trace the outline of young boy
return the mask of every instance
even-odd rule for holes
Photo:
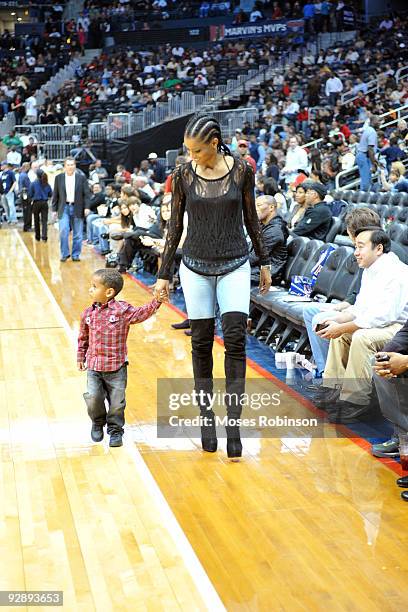
[[[110,447],[122,446],[122,439],[124,422],[125,398],[127,379],[127,351],[126,342],[130,325],[144,321],[153,315],[161,304],[155,299],[142,307],[135,307],[124,301],[116,301],[115,298],[125,285],[121,274],[115,269],[98,269],[93,275],[89,293],[94,303],[82,313],[78,341],[77,361],[79,371],[87,370],[87,392],[84,397],[92,423],[91,436],[93,441],[100,442],[104,437],[103,427],[107,423],[107,432],[110,436]],[[105,398],[108,400],[109,409],[106,413]]]

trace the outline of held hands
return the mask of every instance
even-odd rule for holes
[[[169,303],[169,281],[164,279],[158,279],[156,283],[153,291],[153,295],[156,300],[160,302],[164,302]]]
[[[259,292],[262,294],[267,294],[272,283],[271,273],[270,272],[269,268],[265,268],[261,266],[260,271],[260,275]]]
[[[404,355],[394,352],[380,352],[375,355],[376,359],[375,364],[373,368],[376,373],[380,376],[384,378],[394,378],[403,373],[407,371],[408,367],[408,356]],[[386,361],[376,361],[380,357],[385,356],[386,355],[390,358]]]

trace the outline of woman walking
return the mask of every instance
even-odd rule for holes
[[[212,355],[216,301],[220,308],[225,351],[226,401],[228,422],[227,429],[227,453],[230,458],[240,457],[242,453],[239,427],[235,421],[241,417],[243,394],[245,390],[246,356],[246,331],[250,297],[250,265],[248,259],[248,246],[244,234],[243,219],[260,263],[260,292],[266,294],[271,284],[269,256],[264,246],[254,200],[254,174],[252,168],[243,160],[233,158],[223,141],[219,123],[210,115],[198,115],[191,119],[185,129],[184,142],[192,161],[177,167],[172,176],[172,209],[169,228],[154,294],[168,301],[171,266],[183,231],[183,215],[186,210],[188,218],[187,236],[184,242],[180,276],[192,333],[192,361],[196,392],[204,391],[206,397],[210,397],[213,390],[213,359]],[[214,414],[205,401],[200,407],[202,421],[201,433],[203,450],[214,453],[217,449],[217,441]]]
[[[32,212],[34,220],[35,239],[39,242],[42,237],[42,241],[47,241],[48,201],[52,196],[52,190],[48,182],[47,174],[42,170],[37,170],[37,178],[30,186],[28,195],[32,203]]]

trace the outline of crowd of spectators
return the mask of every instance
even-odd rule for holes
[[[405,38],[406,21],[396,18],[381,22],[378,28],[361,32],[357,40],[314,53],[309,51],[284,74],[280,73],[240,100],[243,106],[260,108],[261,114],[261,129],[274,132],[274,125],[293,125],[298,135],[305,140],[327,138],[334,122],[363,125],[369,112],[383,113],[403,104],[406,98],[406,84],[402,80],[397,84],[395,78],[398,69],[405,65],[408,49]],[[204,51],[177,45],[161,45],[154,51],[137,51],[126,49],[110,54],[103,53],[89,64],[80,67],[72,81],[68,81],[55,98],[46,100],[37,117],[39,123],[89,123],[93,121],[104,121],[109,112],[127,112],[153,108],[159,103],[166,102],[185,91],[204,93],[206,89],[222,84],[252,68],[272,66],[286,49],[285,44],[279,39],[264,39],[258,42],[235,41],[219,43]],[[77,24],[86,31],[89,19],[81,14]],[[378,81],[378,87],[373,91],[367,91],[367,83],[373,79]],[[16,112],[20,124],[24,108],[18,106]],[[341,104],[342,94],[352,98],[348,104]],[[0,104],[0,111],[9,107]]]
[[[289,186],[298,170],[313,171],[332,189],[338,172],[352,168],[355,163],[359,131],[367,122],[370,115],[387,112],[405,104],[408,96],[408,83],[403,79],[396,83],[396,73],[404,64],[406,54],[403,39],[404,22],[399,19],[389,19],[374,30],[364,32],[351,44],[319,51],[316,55],[308,51],[284,73],[279,73],[271,80],[250,91],[243,100],[247,107],[256,107],[260,113],[255,125],[245,124],[229,140],[231,149],[246,156],[259,172],[270,159],[274,179],[285,188]],[[217,45],[206,51],[168,45],[159,47],[155,53],[126,50],[107,55],[103,54],[90,63],[79,68],[75,79],[67,83],[54,99],[47,97],[43,106],[37,108],[35,97],[27,89],[26,98],[20,107],[17,91],[17,104],[10,99],[10,92],[3,82],[0,107],[14,109],[17,123],[72,124],[105,119],[108,112],[137,110],[154,106],[158,103],[167,101],[187,88],[199,91],[220,83],[221,79],[235,69],[246,71],[253,67],[272,65],[280,50],[267,39],[259,43],[231,42]],[[384,160],[388,173],[391,163],[405,157],[406,139],[406,126],[403,120],[386,133],[378,131],[379,149],[386,152]],[[323,139],[319,147],[310,149],[307,156],[301,145],[315,139]],[[367,91],[367,82],[377,78],[376,90]],[[350,102],[341,103],[341,95],[346,93],[354,97]],[[22,152],[23,161],[33,161],[25,148]],[[388,179],[384,176],[383,185],[391,189]]]
[[[403,35],[400,30],[405,30],[400,20],[394,24],[392,31],[395,35],[390,37],[388,33],[381,31],[366,33],[350,44],[320,51],[316,54],[308,52],[284,74],[280,74],[257,90],[250,93],[245,105],[260,108],[265,122],[282,123],[284,119],[292,122],[298,132],[304,132],[305,139],[313,138],[328,137],[332,121],[346,121],[359,125],[363,125],[369,112],[381,114],[403,105],[407,97],[407,82],[403,79],[397,83],[395,78],[398,70],[406,65],[408,49]],[[376,81],[376,89],[368,90],[369,81]],[[342,104],[342,95],[351,101]]]
[[[100,1],[86,0],[81,18],[86,20],[88,33],[92,39],[96,34],[118,31],[130,31],[162,27],[161,22],[171,19],[204,19],[214,17],[224,17],[236,24],[251,23],[268,19],[276,20],[283,19],[305,19],[307,32],[311,34],[320,32],[337,31],[350,28],[355,25],[359,2],[291,0],[293,1],[255,0],[246,3],[239,0],[221,0],[216,2],[204,0],[191,0],[181,3],[171,0],[130,0],[113,3],[109,0]]]
[[[50,18],[45,25],[44,33],[17,36],[6,29],[0,36],[0,121],[9,111],[14,111],[16,123],[21,124],[27,118],[28,122],[36,122],[38,118],[38,112],[35,97],[33,101],[34,92],[45,83],[73,58],[81,50],[75,39],[66,34],[61,34],[61,23],[54,21]]]
[[[316,177],[332,188],[336,173],[354,167],[359,136],[358,130],[366,124],[370,115],[384,113],[405,104],[408,96],[408,84],[403,80],[396,82],[395,75],[404,64],[406,56],[403,31],[406,23],[399,18],[390,18],[381,21],[374,30],[364,32],[351,44],[319,51],[316,55],[308,51],[284,73],[278,74],[271,80],[250,91],[245,100],[246,106],[259,108],[259,118],[254,126],[244,124],[230,140],[231,150],[247,158],[260,174],[267,164],[272,177],[285,189],[291,185],[298,171],[315,172]],[[87,111],[86,120],[104,120],[111,110],[130,111],[153,107],[188,88],[197,92],[218,84],[235,69],[246,71],[254,67],[271,66],[281,50],[270,38],[257,43],[231,42],[217,45],[205,51],[169,45],[161,46],[154,52],[119,51],[110,55],[102,54],[88,65],[79,68],[75,79],[67,83],[54,99],[47,97],[43,106],[38,106],[27,76],[27,69],[38,70],[55,60],[55,50],[67,48],[62,35],[55,35],[55,31],[63,30],[69,34],[81,28],[87,34],[95,7],[88,3],[76,22],[61,22],[49,17],[44,38],[32,37],[24,41],[27,51],[5,67],[5,77],[0,88],[0,112],[14,111],[17,123],[74,124],[82,120],[82,112]],[[405,157],[406,139],[406,125],[403,119],[391,132],[379,132],[379,149],[385,152],[386,173],[390,170],[391,163]],[[304,11],[309,4],[313,4],[316,18],[323,3],[286,4],[273,2],[262,8],[272,11],[276,18],[291,11]],[[307,152],[300,146],[314,139],[322,139],[322,145]],[[33,162],[33,153],[21,145],[21,162]],[[16,162],[20,153],[9,146],[6,162]],[[6,31],[0,42],[5,49],[15,42]],[[377,79],[378,85],[374,91],[367,91],[367,81]],[[392,189],[392,182],[384,175],[381,182],[385,189]],[[349,94],[355,98],[347,103],[341,103],[341,94]],[[120,3],[115,7],[119,12],[130,8],[127,3]],[[341,10],[343,3],[331,3],[330,10]],[[98,10],[110,10],[109,4],[100,6]],[[31,148],[34,141],[25,143]]]
[[[385,131],[378,129],[375,116],[370,114],[361,132],[352,131],[346,122],[334,121],[324,141],[319,147],[305,146],[294,124],[289,123],[273,133],[262,127],[264,118],[252,126],[247,122],[235,131],[234,137],[224,139],[234,156],[245,159],[253,168],[256,175],[256,188],[259,195],[271,195],[276,198],[278,210],[287,220],[291,229],[301,220],[306,209],[301,187],[303,182],[308,180],[320,184],[325,191],[332,191],[335,186],[334,179],[339,172],[353,168],[359,161],[362,140],[368,137],[367,129],[375,133],[369,143],[374,147],[373,169],[379,171],[378,189],[394,192],[408,192],[408,181],[404,178],[405,168],[401,162],[407,158],[408,135],[407,122],[402,118]],[[55,174],[62,170],[62,165],[42,158],[41,148],[29,133],[22,135],[12,132],[1,141],[8,150],[1,168],[10,178],[3,187],[3,203],[9,221],[16,222],[15,203],[21,197],[19,175],[23,168],[30,167],[33,174],[39,169],[45,170],[52,188]],[[129,191],[126,197],[135,196],[148,205],[163,193],[164,188],[169,192],[169,185],[165,181],[165,169],[154,152],[136,168],[118,167],[116,173],[110,177],[114,184],[108,187],[118,193],[118,185]],[[89,166],[89,181],[99,184],[98,193],[103,193],[109,176],[108,172],[102,168],[100,160],[96,160]],[[105,227],[99,233],[89,229],[88,239],[96,240],[104,254],[111,249],[100,235],[108,233]],[[371,186],[369,167],[368,176],[361,174],[362,188],[368,190]],[[104,224],[92,218],[95,228]]]
[[[103,121],[109,112],[128,112],[153,107],[160,102],[165,102],[187,90],[203,94],[207,87],[212,87],[226,81],[239,73],[245,73],[249,70],[274,61],[275,53],[265,42],[250,49],[248,44],[232,42],[218,45],[207,51],[198,51],[194,49],[168,45],[161,46],[154,52],[138,52],[130,50],[120,51],[110,54],[103,53],[89,64],[79,67],[73,80],[67,81],[56,97],[48,100],[38,112],[38,123],[76,123],[86,111],[86,123],[93,121]],[[71,120],[65,120],[66,116],[71,116]]]

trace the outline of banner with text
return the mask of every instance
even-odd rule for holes
[[[248,38],[274,36],[287,36],[293,34],[303,34],[304,30],[304,20],[272,20],[267,22],[250,24],[234,25],[216,25],[210,26],[210,41],[227,40],[237,38]]]

